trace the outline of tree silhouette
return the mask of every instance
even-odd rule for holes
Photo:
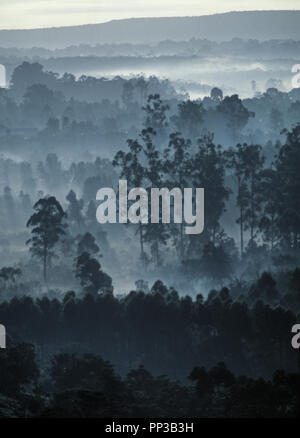
[[[112,164],[116,167],[120,167],[120,178],[126,178],[129,189],[137,187],[142,187],[143,182],[145,175],[145,169],[141,161],[142,161],[141,152],[142,154],[142,146],[138,140],[128,139],[127,142],[129,148],[129,152],[119,151],[115,156]],[[142,261],[145,258],[144,247],[143,224],[141,222],[138,224],[138,228],[140,243],[141,257]]]
[[[60,204],[54,196],[39,199],[33,207],[35,211],[28,221],[26,226],[31,228],[31,233],[32,237],[26,242],[30,247],[30,251],[34,257],[41,259],[43,263],[43,273],[44,281],[47,282],[47,268],[49,263],[55,254],[54,249],[59,240],[65,233],[66,225],[64,222],[66,216]]]
[[[230,96],[226,96],[220,103],[217,108],[217,111],[221,113],[226,123],[228,129],[233,139],[236,139],[238,135],[248,122],[249,118],[254,117],[254,113],[249,111],[243,104],[242,100],[240,99],[238,95],[234,95]]]
[[[168,125],[167,116],[166,114],[169,109],[169,105],[163,103],[162,99],[161,99],[159,94],[152,94],[148,96],[148,97],[146,106],[143,109],[145,113],[145,119],[144,124],[145,128],[152,128],[156,132],[159,139],[163,138],[166,132],[166,128]]]
[[[192,142],[183,138],[180,133],[171,133],[169,139],[168,147],[164,150],[163,167],[164,172],[165,186],[171,190],[173,187],[180,188],[183,193],[185,187],[189,186],[191,170],[191,161],[189,151]],[[179,254],[182,261],[183,260],[185,247],[184,246],[184,225],[183,220],[179,226]],[[183,212],[183,205],[182,210]]]
[[[215,242],[216,234],[219,229],[219,221],[221,216],[225,210],[225,202],[228,198],[230,191],[225,185],[225,162],[221,148],[213,143],[213,137],[211,134],[205,135],[198,139],[197,144],[198,148],[191,161],[191,175],[192,181],[195,187],[205,187],[205,224],[204,235],[206,239]]]
[[[84,252],[88,252],[91,256],[99,254],[100,249],[98,246],[94,237],[91,233],[88,232],[83,235],[79,235],[77,238],[78,242],[77,249],[78,256]]]
[[[203,104],[189,100],[178,104],[178,114],[172,117],[172,120],[175,124],[177,129],[185,136],[189,138],[193,139],[200,136],[203,125],[204,112]]]
[[[289,250],[298,253],[300,246],[300,201],[299,197],[300,185],[300,175],[299,171],[300,159],[300,124],[297,124],[290,132],[286,132],[287,137],[284,145],[280,150],[275,164],[277,172],[277,177],[279,182],[280,192],[278,193],[277,210],[279,215],[278,220],[278,227],[283,241],[283,245]],[[284,192],[284,196],[280,195]]]
[[[213,87],[211,90],[210,95],[211,99],[215,102],[221,102],[223,98],[223,94],[222,90],[217,87]]]
[[[75,276],[79,279],[84,291],[93,295],[96,295],[101,292],[112,292],[112,281],[111,277],[102,271],[100,263],[87,252],[82,252],[76,259],[76,267]]]
[[[66,197],[66,199],[69,203],[68,210],[67,209],[68,220],[75,223],[78,227],[79,229],[83,226],[84,222],[82,212],[84,204],[84,203],[82,199],[78,200],[76,194],[73,190],[70,190],[70,191]]]

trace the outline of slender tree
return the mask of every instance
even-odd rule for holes
[[[42,260],[43,264],[43,273],[44,281],[47,282],[47,268],[50,261],[55,254],[54,250],[56,245],[60,239],[65,233],[66,225],[64,221],[66,215],[60,204],[54,196],[39,199],[33,207],[35,211],[28,221],[26,226],[31,228],[31,237],[27,242],[30,247],[30,251],[34,257]]]
[[[119,151],[115,156],[112,164],[120,169],[120,177],[126,179],[129,188],[140,187],[142,186],[143,180],[145,175],[145,171],[144,167],[141,162],[142,145],[140,144],[138,140],[128,139],[127,141],[129,152]],[[138,230],[140,242],[141,259],[144,259],[144,247],[143,228],[143,224],[140,222],[138,225]]]
[[[184,139],[180,133],[177,132],[170,134],[168,147],[164,150],[163,171],[164,171],[165,185],[171,189],[174,187],[180,188],[183,192],[184,188],[189,186],[191,171],[191,161],[189,151],[192,142],[188,139]],[[179,224],[179,250],[180,258],[183,259],[184,255],[184,223]]]
[[[209,134],[198,139],[198,149],[196,153],[192,158],[191,167],[191,174],[194,187],[203,187],[205,190],[205,240],[215,242],[216,234],[220,226],[219,222],[222,214],[225,210],[225,202],[228,198],[229,192],[225,185],[225,163],[223,153],[220,146],[216,146],[213,142],[213,136]]]
[[[245,228],[250,230],[250,243],[253,244],[256,233],[258,229],[261,213],[263,198],[263,193],[261,187],[262,185],[263,167],[265,159],[261,152],[262,149],[260,145],[250,145],[245,147],[245,158],[247,165],[247,170],[249,177],[249,182],[248,186],[249,194],[249,202],[246,208],[245,213]]]
[[[237,188],[237,194],[236,203],[239,210],[239,216],[237,222],[240,227],[240,252],[242,257],[244,253],[244,241],[245,219],[245,212],[249,204],[249,191],[248,187],[249,171],[249,167],[247,162],[248,152],[248,144],[237,144],[235,149],[232,148],[225,152],[227,166],[231,169],[236,180]]]
[[[145,128],[152,128],[156,133],[159,139],[162,139],[166,133],[166,129],[168,125],[167,114],[168,109],[169,111],[169,105],[163,103],[162,99],[161,99],[159,94],[150,94],[148,97],[146,106],[143,109],[145,113],[145,117],[144,124]]]
[[[275,164],[276,168],[278,181],[280,188],[280,194],[277,201],[278,221],[278,226],[283,242],[287,249],[297,253],[300,248],[300,199],[299,195],[300,191],[300,174],[299,170],[300,162],[300,123],[289,132],[286,131],[287,138],[285,143],[280,150]]]
[[[143,151],[145,158],[145,180],[148,193],[150,193],[152,187],[158,188],[164,186],[163,177],[163,163],[160,152],[158,150],[153,140],[156,133],[152,128],[142,129],[141,137],[143,146]],[[161,217],[159,223],[155,224],[150,223],[145,226],[145,232],[144,237],[145,241],[150,242],[152,254],[157,268],[161,262],[160,258],[159,249],[160,244],[166,245],[169,237],[168,228],[166,224],[161,223]]]

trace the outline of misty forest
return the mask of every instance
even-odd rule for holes
[[[260,41],[236,39],[220,42],[194,38],[185,42],[166,40],[152,44],[121,44],[75,45],[58,49],[40,48],[4,47],[0,48],[0,63],[7,66],[8,86],[0,90],[0,321],[7,329],[7,349],[0,349],[0,417],[295,417],[300,410],[299,389],[299,352],[291,347],[291,327],[300,320],[300,89],[291,87],[290,61],[299,55],[300,41]],[[205,191],[205,222],[203,234],[185,235],[184,224],[99,224],[96,218],[96,193],[102,187],[112,187],[117,193],[119,179],[127,179],[128,188],[175,187],[203,187]],[[226,67],[235,64],[235,72],[230,77]],[[269,66],[260,70],[258,62]]]

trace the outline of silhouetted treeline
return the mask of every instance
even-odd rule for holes
[[[177,41],[169,40],[161,41],[155,44],[136,44],[124,43],[87,45],[89,44],[76,45],[58,49],[47,49],[42,47],[24,48],[8,48],[0,47],[0,56],[13,59],[18,58],[25,58],[30,59],[39,57],[40,59],[53,57],[55,58],[68,57],[85,56],[109,57],[122,56],[158,56],[167,55],[172,56],[185,54],[185,56],[206,55],[238,55],[277,57],[281,57],[298,56],[300,48],[300,42],[293,40],[283,40],[277,39],[261,41],[253,39],[247,40],[240,38],[235,38],[228,41],[213,41],[206,39],[193,38],[186,41]]]
[[[170,131],[178,130],[185,134],[180,127],[185,126],[189,138],[208,132],[213,133],[216,142],[227,147],[238,142],[266,145],[271,141],[275,143],[282,140],[281,131],[285,128],[289,130],[299,121],[299,88],[284,93],[281,80],[269,78],[266,92],[261,92],[255,80],[252,80],[253,98],[240,100],[237,95],[226,96],[214,94],[215,87],[211,89],[211,96],[193,101],[186,99],[186,93],[177,93],[170,82],[152,77],[146,79],[142,76],[126,80],[119,77],[112,79],[98,79],[92,76],[82,76],[77,80],[74,75],[66,73],[60,76],[50,71],[44,71],[42,64],[25,62],[13,71],[10,89],[0,89],[0,136],[3,151],[28,154],[28,150],[33,148],[41,154],[50,153],[49,149],[59,150],[63,146],[73,153],[85,152],[86,147],[93,155],[100,144],[105,156],[111,156],[109,149],[115,152],[117,146],[121,147],[129,136],[137,134],[143,124],[143,113],[140,108],[147,105],[147,96],[157,94],[170,106],[166,116]],[[181,106],[186,100],[189,105],[183,114]]]
[[[297,416],[299,408],[299,375],[292,373],[286,373],[281,370],[276,371],[270,380],[254,379],[243,376],[235,377],[222,361],[208,370],[203,367],[194,367],[188,375],[188,381],[183,384],[164,375],[154,376],[142,365],[133,368],[123,377],[116,373],[110,362],[92,354],[76,355],[62,352],[52,358],[47,369],[41,373],[36,363],[32,346],[28,344],[20,344],[0,351],[0,417],[77,418],[115,417],[120,418],[148,418],[179,417],[183,418],[220,417],[292,418]],[[11,374],[12,369],[14,373],[14,381]]]
[[[45,70],[41,64],[25,62],[13,71],[9,89],[0,89],[0,322],[6,326],[9,348],[0,354],[0,393],[7,397],[3,404],[10,412],[29,412],[36,416],[111,416],[243,416],[293,416],[297,408],[296,381],[298,354],[291,346],[291,328],[300,318],[300,89],[284,92],[280,80],[269,78],[267,92],[261,93],[254,79],[252,84],[253,98],[242,99],[236,94],[227,95],[219,87],[212,87],[209,96],[192,101],[184,92],[178,94],[170,81],[144,77],[107,79],[83,76],[79,79],[67,73],[61,76]],[[149,191],[154,187],[203,187],[205,192],[204,232],[193,236],[184,234],[184,224],[99,224],[96,218],[96,193],[102,186],[118,190],[119,179],[127,179],[128,189],[143,187]],[[189,386],[188,375],[196,386]]]
[[[243,373],[253,377],[262,376],[270,377],[275,368],[295,371],[297,366],[297,354],[291,347],[291,327],[296,321],[296,314],[281,307],[273,308],[259,300],[251,307],[242,301],[232,299],[227,288],[210,292],[206,300],[199,294],[194,300],[189,296],[180,297],[174,289],[169,289],[161,282],[157,280],[150,292],[134,291],[122,298],[117,298],[107,291],[95,296],[88,294],[82,298],[77,298],[74,292],[68,292],[62,301],[45,297],[33,300],[30,296],[16,298],[0,304],[0,320],[8,329],[8,333],[19,339],[36,344],[43,362],[52,352],[68,348],[77,351],[89,351],[99,354],[113,362],[122,373],[141,363],[154,373],[162,373],[182,379],[193,365],[199,363],[209,368],[219,361],[225,361],[234,373]]]

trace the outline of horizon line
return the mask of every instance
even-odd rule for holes
[[[115,22],[124,21],[136,20],[155,19],[173,19],[196,18],[212,16],[221,15],[225,15],[235,13],[243,13],[266,12],[273,12],[277,13],[281,12],[300,12],[300,9],[272,9],[268,10],[264,9],[255,9],[251,10],[233,10],[222,12],[217,12],[204,14],[200,15],[170,16],[146,16],[138,17],[116,18],[101,22],[90,23],[78,24],[67,25],[55,26],[48,26],[28,28],[0,28],[0,32],[5,31],[9,32],[10,31],[26,31],[49,30],[67,28],[81,27],[90,26],[95,26],[103,24],[107,24]]]

